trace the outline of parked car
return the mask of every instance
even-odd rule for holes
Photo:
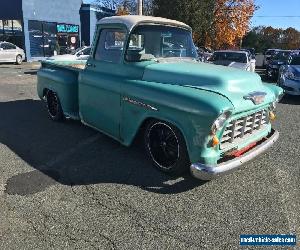
[[[250,60],[251,66],[251,70],[249,71],[255,72],[256,66],[256,58],[255,49],[253,48],[242,48],[241,51],[245,51],[248,52],[249,62]]]
[[[197,55],[192,39],[192,29],[184,23],[157,17],[130,15],[104,18],[98,21],[96,35],[92,49],[92,53],[83,69],[79,69],[80,61],[44,61],[38,73],[37,91],[40,98],[45,101],[50,119],[57,121],[63,121],[65,117],[80,120],[85,124],[110,136],[126,146],[131,145],[137,135],[144,135],[144,146],[149,158],[158,169],[167,173],[179,175],[189,169],[196,178],[210,180],[236,170],[244,163],[254,158],[272,146],[278,138],[278,132],[273,129],[271,123],[275,119],[274,110],[283,93],[281,87],[263,83],[258,75],[240,70],[196,61]],[[169,45],[165,51],[162,41],[180,45],[171,50]]]
[[[267,49],[265,53],[264,54],[263,67],[266,67],[271,59],[272,55],[273,57],[278,50],[279,52],[279,49]]]
[[[200,50],[201,52],[205,63],[206,62],[212,57],[214,51],[211,49],[204,46],[200,46],[199,48],[199,52]]]
[[[291,57],[287,62],[287,64],[281,66],[279,72],[278,85],[284,89],[286,94],[295,95],[300,95],[300,55],[298,55]]]
[[[91,51],[91,47],[89,46],[84,46],[77,49],[73,52],[70,54],[58,55],[47,58],[47,60],[55,60],[59,61],[72,60],[87,60],[89,56]]]
[[[248,52],[244,51],[224,50],[218,50],[220,51],[215,51],[211,59],[210,60],[213,64],[217,65],[221,65],[235,68],[253,72],[255,71],[255,60],[253,66],[253,60],[252,62]]]
[[[250,53],[252,57],[253,55],[255,58],[255,49],[253,48],[242,48],[241,51],[246,51]]]
[[[280,66],[286,64],[291,54],[291,51],[285,50],[279,50],[281,51],[277,51],[275,55],[270,59],[268,64],[266,68],[266,77],[269,79],[278,79],[278,74]]]
[[[1,42],[0,40],[0,62],[13,62],[17,64],[21,64],[25,59],[25,55],[24,50],[11,43],[7,42]]]

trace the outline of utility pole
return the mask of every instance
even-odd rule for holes
[[[143,0],[137,0],[138,6],[138,15],[143,15]]]

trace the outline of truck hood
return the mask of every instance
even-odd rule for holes
[[[155,63],[147,66],[144,73],[143,78],[144,81],[155,82],[169,84],[179,85],[193,89],[196,89],[210,91],[221,95],[227,98],[233,105],[236,113],[257,108],[266,104],[274,101],[276,97],[274,91],[266,84],[262,83],[260,76],[254,73],[227,67],[204,63],[183,61],[183,62],[174,61],[174,62]],[[256,106],[251,100],[245,100],[244,96],[246,96],[253,92],[264,92],[267,94],[263,103]]]

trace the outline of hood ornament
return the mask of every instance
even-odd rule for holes
[[[256,105],[258,105],[264,102],[265,98],[265,96],[268,94],[264,92],[260,92],[256,91],[254,92],[252,92],[247,95],[243,97],[246,100],[250,100]]]

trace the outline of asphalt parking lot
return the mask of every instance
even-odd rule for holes
[[[278,119],[274,125],[280,132],[280,138],[276,145],[269,151],[233,174],[210,182],[201,182],[188,175],[175,179],[155,170],[148,161],[141,146],[137,143],[129,148],[124,147],[108,137],[82,125],[78,122],[68,121],[61,123],[54,123],[48,119],[44,105],[36,96],[36,71],[40,65],[26,63],[21,66],[10,64],[0,64],[0,230],[0,249],[239,249],[239,234],[297,234],[299,240],[300,233],[300,98],[285,97],[278,106],[277,113]],[[287,249],[278,247],[264,247],[260,249]]]

